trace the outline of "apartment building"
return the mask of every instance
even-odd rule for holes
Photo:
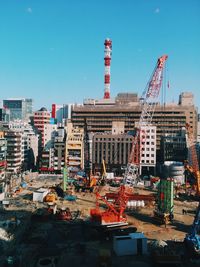
[[[24,162],[24,160],[22,148],[22,134],[19,132],[14,131],[10,130],[6,130],[5,133],[5,137],[7,141],[7,153],[6,157],[7,161],[7,172],[13,173],[17,173],[16,174],[21,172],[22,166]]]
[[[67,125],[67,129],[66,127],[67,132],[65,152],[65,158],[66,164],[68,167],[69,168],[73,168],[75,167],[79,169],[83,169],[84,167],[84,132],[83,128],[73,127],[72,123],[68,122]]]
[[[37,164],[38,156],[38,154],[39,134],[37,133],[35,128],[27,122],[25,121],[20,120],[16,120],[9,123],[8,126],[10,130],[21,133],[22,143],[21,142],[22,160],[23,164],[22,166],[22,170],[26,170],[35,169]]]

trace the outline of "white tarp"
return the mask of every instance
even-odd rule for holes
[[[38,189],[39,190],[33,192],[33,201],[43,202],[43,201],[45,197],[48,193],[48,189],[44,188],[42,188]]]

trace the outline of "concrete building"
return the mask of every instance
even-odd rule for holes
[[[66,136],[64,128],[59,128],[57,133],[58,133],[54,140],[54,171],[61,173],[62,170],[65,165],[65,150]]]
[[[125,133],[127,133],[134,130],[136,124],[139,120],[141,113],[141,105],[137,96],[137,94],[118,94],[114,102],[110,100],[108,101],[101,101],[101,103],[97,101],[90,101],[84,102],[84,105],[75,105],[72,110],[72,122],[75,127],[84,127],[84,122],[86,118],[87,120],[88,127],[91,132],[95,133],[104,132],[112,132],[112,125],[113,121],[123,122],[124,124]],[[197,109],[194,105],[193,99],[193,95],[188,93],[181,93],[178,104],[172,103],[162,105],[158,103],[156,107],[152,121],[152,125],[156,126],[157,132],[156,131],[157,137],[156,143],[157,147],[157,160],[160,161],[160,144],[161,136],[166,135],[164,134],[174,135],[180,132],[181,128],[185,126],[186,122],[190,124],[193,131],[195,138],[197,135]]]
[[[4,131],[3,127],[0,126],[0,183],[1,185],[1,181],[5,178],[6,165],[7,167],[6,158],[7,146],[7,142],[5,138],[4,137]]]
[[[0,108],[0,122],[8,123],[10,120],[10,110],[3,107],[4,108]]]
[[[52,148],[46,148],[45,150],[45,147],[41,154],[40,163],[39,162],[40,166],[39,168],[40,172],[45,173],[54,173],[54,149]]]
[[[22,136],[20,132],[18,132],[10,130],[6,130],[5,133],[5,137],[7,141],[7,157],[6,155],[7,163],[7,172],[16,174],[21,172],[22,166],[24,162],[23,161],[22,142]]]
[[[198,118],[197,127],[197,142],[200,143],[200,114],[198,114]]]
[[[57,136],[57,124],[45,124],[44,127],[43,131],[44,135],[44,147],[48,148],[53,147],[55,137]]]
[[[107,172],[113,172],[117,175],[121,175],[123,174],[128,162],[130,153],[132,148],[135,132],[131,134],[124,133],[123,124],[115,122],[113,122],[112,132],[101,133],[97,133],[93,134],[92,141],[92,158],[93,172],[100,171],[102,170],[102,162],[104,158],[106,166]],[[155,174],[156,158],[156,129],[155,125],[150,127],[142,127],[140,133],[141,146],[140,155],[138,155],[140,159],[140,174]]]
[[[140,134],[141,146],[140,165],[140,174],[147,175],[151,174],[155,174],[156,160],[156,128],[155,126],[151,126],[147,127],[143,126],[141,128]]]
[[[73,127],[72,123],[68,122],[67,125],[66,129],[67,133],[66,142],[66,148],[65,157],[66,165],[70,168],[76,167],[79,169],[83,169],[84,167],[84,132],[83,128]]]
[[[22,141],[22,148],[21,146],[22,154],[22,162],[23,160],[22,170],[28,170],[32,169],[32,170],[36,169],[37,162],[38,158],[38,150],[39,138],[39,134],[37,133],[35,128],[27,122],[19,120],[15,120],[15,121],[9,123],[9,129],[13,131],[21,133]]]
[[[92,140],[92,160],[93,172],[101,172],[102,168],[102,163],[103,159],[104,159],[106,166],[106,170],[109,172],[115,172],[116,175],[120,175],[123,173],[128,161],[129,156],[131,149],[133,141],[133,136],[126,134],[114,134],[110,133],[95,133]]]
[[[18,98],[10,98],[12,99],[3,100],[3,106],[5,109],[9,109],[10,113],[10,120],[12,121],[17,119],[24,120],[28,120],[29,118],[32,114],[33,103],[32,99]]]
[[[182,163],[188,158],[187,153],[188,155],[186,141],[185,130],[183,129],[178,133],[180,134],[172,135],[167,134],[161,137],[161,160],[163,164],[166,161],[173,161],[182,162]]]
[[[39,110],[35,112],[34,111],[34,116],[33,121],[34,125],[37,129],[40,135],[41,148],[42,147],[44,147],[45,143],[45,138],[44,131],[45,125],[50,124],[50,120],[51,116],[50,112],[48,112],[46,108],[45,109],[44,107]]]
[[[66,136],[64,127],[58,127],[57,132],[56,130],[54,131],[50,141],[49,142],[44,148],[41,155],[40,164],[40,171],[44,173],[46,172],[53,173],[61,173],[62,170],[65,165],[65,142]]]

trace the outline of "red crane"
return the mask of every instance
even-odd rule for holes
[[[163,72],[165,63],[168,57],[167,55],[164,55],[158,59],[157,63],[149,82],[148,82],[146,87],[141,97],[142,111],[138,124],[130,155],[128,164],[125,172],[124,179],[124,184],[136,184],[139,176],[140,156],[141,158],[142,143],[144,143],[145,135],[145,129],[151,125],[156,105],[157,105],[157,99],[159,95],[162,84],[163,76]],[[142,133],[141,135],[141,131],[143,131]]]
[[[189,233],[187,234],[186,235],[184,240],[186,245],[187,250],[191,255],[199,258],[200,254],[200,174],[199,165],[196,147],[196,141],[194,137],[192,129],[189,124],[186,124],[186,141],[188,149],[188,161],[185,165],[185,168],[195,177],[196,181],[196,194],[199,200],[199,204],[197,208],[193,223]]]
[[[157,103],[156,100],[159,95],[160,89],[162,84],[164,64],[168,57],[166,54],[158,59],[157,63],[150,80],[147,85],[147,86],[142,95],[141,101],[142,107],[142,111],[138,125],[135,138],[133,142],[128,164],[125,173],[124,178],[123,185],[121,185],[118,194],[113,203],[110,203],[105,199],[97,192],[96,195],[97,201],[96,208],[90,210],[91,220],[94,222],[102,224],[122,224],[127,223],[127,219],[124,213],[129,197],[130,192],[132,188],[125,186],[128,184],[132,184],[136,183],[138,177],[138,173],[140,161],[141,144],[140,135],[141,130],[142,126],[150,126],[152,121],[152,117]],[[101,199],[105,203],[107,207],[106,211],[101,211],[99,208],[99,201]]]
[[[191,128],[189,124],[187,122],[186,127],[186,140],[188,151],[188,161],[189,162],[185,163],[185,168],[195,177],[196,181],[196,190],[198,197],[200,194],[200,175],[198,159],[196,148],[195,144],[196,144],[194,136]]]

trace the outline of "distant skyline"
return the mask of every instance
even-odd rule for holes
[[[111,66],[111,99],[121,92],[137,93],[141,95],[152,73],[158,58],[164,54],[169,56],[167,63],[165,84],[169,80],[170,87],[166,89],[166,102],[178,102],[179,93],[188,91],[193,93],[196,106],[200,107],[200,5],[200,0],[103,0],[20,0],[1,0],[0,5],[0,38],[1,42],[0,57],[0,101],[9,98],[32,98],[34,102],[34,110],[38,109],[43,106],[50,108],[52,103],[60,104],[67,103],[82,103],[85,98],[102,99],[104,92],[104,41],[107,37],[111,39],[113,44]]]

